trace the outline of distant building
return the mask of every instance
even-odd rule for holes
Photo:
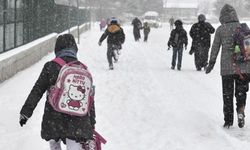
[[[183,20],[190,18],[191,21],[193,18],[197,18],[198,8],[198,3],[192,2],[181,2],[177,0],[173,1],[167,0],[164,4],[164,18],[167,20],[171,17],[173,16],[176,20],[177,18],[181,19],[185,19]]]

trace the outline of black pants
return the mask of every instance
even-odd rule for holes
[[[144,33],[144,42],[147,42],[148,38],[148,33]]]
[[[195,65],[197,69],[201,69],[202,67],[206,67],[208,63],[208,61],[207,63],[208,59],[209,47],[199,46],[198,46],[196,51],[195,52],[195,56],[194,54],[195,60]]]
[[[249,80],[241,80],[238,75],[225,75],[227,76],[222,76],[223,100],[223,105],[224,121],[227,122],[233,123],[234,113],[234,106],[233,99],[235,94],[236,100],[236,111],[238,111],[241,107],[245,107],[246,103],[247,94],[246,94],[249,88],[248,81]]]
[[[115,59],[115,50],[121,49],[119,48],[122,46],[113,44],[108,44],[107,51],[107,61],[108,59],[109,66],[113,65],[112,57],[113,58]]]

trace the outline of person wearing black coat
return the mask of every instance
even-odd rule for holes
[[[47,141],[49,141],[51,150],[58,148],[58,150],[61,150],[60,141],[66,142],[67,148],[72,149],[69,147],[81,147],[81,144],[79,142],[87,141],[93,139],[93,130],[95,127],[95,111],[94,102],[90,108],[89,115],[84,116],[80,117],[66,114],[55,111],[51,105],[48,100],[48,96],[47,94],[41,128],[41,137]],[[39,77],[32,89],[23,106],[20,112],[20,125],[23,126],[32,115],[35,108],[45,92],[49,90],[56,82],[61,66],[54,61],[50,61],[45,64]],[[69,34],[65,34],[58,37],[55,45],[55,53],[56,57],[62,58],[66,63],[77,60],[77,53],[78,49],[74,39],[73,35]]]
[[[176,63],[176,58],[178,54],[178,58],[177,69],[180,70],[181,70],[182,60],[183,47],[184,45],[186,50],[188,42],[187,35],[187,34],[185,30],[182,25],[182,21],[180,20],[176,20],[174,24],[175,24],[176,28],[171,31],[170,36],[168,43],[168,50],[169,50],[171,46],[173,48],[172,63],[171,69],[175,69]]]
[[[204,66],[204,70],[205,70],[208,63],[208,55],[211,44],[211,33],[212,35],[215,31],[215,30],[211,24],[207,22],[205,22],[206,18],[205,15],[201,14],[198,17],[198,23],[193,24],[190,31],[190,35],[193,40],[192,43],[191,49],[189,52],[189,53],[191,56],[194,52],[195,64],[197,71],[200,71]]]
[[[113,57],[116,63],[118,60],[118,50],[119,52],[122,48],[122,45],[125,41],[125,35],[122,28],[118,23],[118,20],[116,19],[112,19],[110,23],[105,31],[100,38],[98,43],[100,47],[102,43],[107,37],[107,58],[109,65],[109,69],[113,70],[113,61],[112,59]]]
[[[139,39],[141,38],[140,31],[141,27],[142,29],[142,24],[140,20],[136,17],[135,17],[132,22],[131,24],[133,25],[133,33],[135,41],[139,41]]]

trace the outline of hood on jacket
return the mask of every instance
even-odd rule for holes
[[[204,14],[200,14],[198,17],[198,21],[201,22],[205,22],[206,18]]]
[[[177,28],[177,26],[182,26],[183,24],[181,20],[176,20],[174,23],[174,24]]]
[[[71,49],[75,50],[76,53],[78,50],[78,48],[73,35],[71,34],[64,34],[62,35],[61,35],[57,38],[55,46],[54,52],[57,53],[60,51],[66,50],[67,49]]]
[[[236,11],[231,5],[227,4],[225,4],[221,10],[220,14],[220,18],[219,19],[221,24],[223,24],[231,22],[239,22],[239,21]]]

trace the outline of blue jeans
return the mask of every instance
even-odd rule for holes
[[[175,47],[173,48],[172,63],[172,67],[175,67],[176,65],[176,58],[178,54],[178,59],[177,68],[180,69],[181,68],[182,60],[183,48],[179,48]]]

